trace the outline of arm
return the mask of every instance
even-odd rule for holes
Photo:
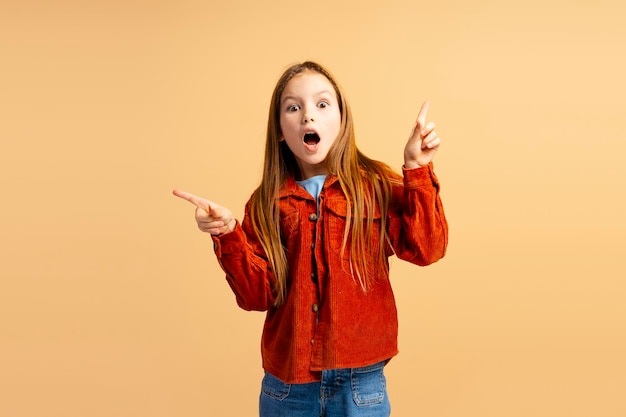
[[[271,308],[275,300],[272,284],[274,280],[274,276],[270,269],[266,255],[250,223],[249,217],[248,206],[246,206],[246,212],[242,224],[237,223],[233,233],[213,236],[215,253],[222,269],[225,271],[227,280],[236,297],[238,305],[245,310],[265,311]]]
[[[238,305],[245,310],[267,310],[273,305],[274,297],[272,289],[273,275],[269,269],[262,247],[256,238],[256,234],[249,225],[247,209],[242,226],[233,216],[230,210],[211,201],[180,190],[174,190],[174,195],[190,202],[196,206],[195,219],[200,230],[212,235],[215,251],[219,264],[225,272],[227,280],[236,297]]]
[[[425,167],[412,169],[403,168],[403,186],[394,187],[391,206],[389,210],[389,235],[394,252],[398,258],[423,266],[433,263],[445,256],[448,239],[448,226],[439,192],[439,182],[433,171],[432,163]]]
[[[426,115],[430,104],[426,102],[422,105],[413,129],[404,150],[403,187],[394,187],[389,218],[389,234],[394,251],[399,258],[421,265],[427,265],[437,261],[445,255],[448,238],[448,227],[439,193],[439,182],[433,171],[432,160],[439,148],[441,141],[434,129],[436,125],[432,122],[426,123]]]

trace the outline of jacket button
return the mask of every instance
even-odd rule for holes
[[[318,217],[316,213],[313,213],[309,215],[309,220],[312,221],[316,221]]]
[[[318,304],[313,304],[312,307],[312,311],[317,313],[319,311],[319,307]]]
[[[312,273],[311,274],[311,278],[313,282],[317,282],[317,277],[315,272],[314,272]]]
[[[315,344],[314,343],[314,339],[311,339],[311,345]]]

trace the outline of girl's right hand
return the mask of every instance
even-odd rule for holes
[[[173,194],[178,197],[190,202],[196,206],[195,217],[198,227],[202,231],[214,235],[218,235],[231,232],[235,229],[236,221],[231,212],[228,208],[219,205],[211,201],[181,190],[173,190]]]

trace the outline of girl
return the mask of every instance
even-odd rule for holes
[[[199,229],[212,235],[216,255],[240,307],[246,310],[267,311],[261,346],[264,375],[260,398],[260,417],[301,416],[389,416],[390,410],[383,367],[397,352],[397,312],[388,274],[388,257],[393,255],[418,265],[427,265],[444,257],[447,244],[447,224],[439,194],[439,183],[433,171],[432,160],[440,145],[433,123],[426,123],[428,102],[424,103],[404,150],[402,177],[386,165],[362,154],[356,146],[351,111],[339,86],[328,70],[313,62],[304,62],[287,69],[276,84],[270,104],[263,178],[246,205],[243,221],[239,223],[227,208],[184,191],[174,190],[174,194],[196,205],[195,216]]]

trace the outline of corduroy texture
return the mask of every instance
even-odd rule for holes
[[[246,217],[231,233],[214,237],[216,254],[241,309],[267,311],[261,344],[264,369],[287,383],[301,383],[318,381],[322,369],[361,367],[391,358],[398,353],[397,344],[398,325],[396,308],[387,268],[382,269],[373,264],[378,258],[376,241],[368,254],[366,272],[379,274],[373,284],[365,293],[351,275],[348,247],[343,253],[341,247],[345,224],[346,202],[336,177],[329,176],[320,195],[319,216],[316,216],[316,200],[291,178],[280,192],[281,232],[290,267],[286,302],[278,307],[273,307],[272,275],[261,247]],[[448,236],[448,229],[439,193],[439,185],[431,164],[426,167],[403,171],[403,182],[394,186],[388,221],[389,255],[394,254],[399,258],[421,266],[431,264],[445,255]]]

